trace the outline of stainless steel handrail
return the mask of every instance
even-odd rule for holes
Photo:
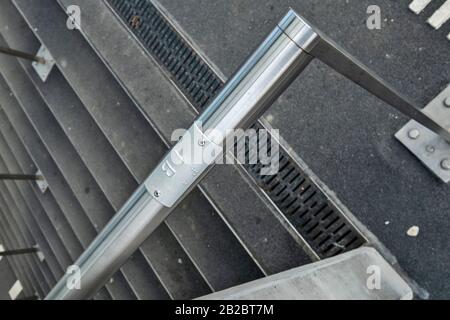
[[[82,255],[75,264],[79,267],[81,278],[80,289],[69,289],[66,283],[70,275],[64,276],[45,299],[81,299],[90,297],[101,287],[165,218],[176,205],[198,182],[214,163],[204,163],[196,165],[194,174],[189,162],[173,163],[173,157],[177,157],[176,150],[185,141],[181,141],[165,158],[145,182],[132,196],[125,206],[121,209]],[[203,149],[212,146],[221,147],[228,129],[243,128],[265,111],[312,60],[312,56],[306,53],[277,26],[244,65],[225,86],[219,95],[199,118],[203,128],[195,124],[188,131],[199,136],[203,142],[198,144]],[[307,42],[317,34],[305,23],[303,32]],[[204,134],[211,128],[215,129],[212,135]],[[172,169],[168,175],[166,166],[169,162]]]
[[[76,262],[75,265],[79,267],[80,287],[71,289],[66,284],[72,279],[71,275],[65,275],[48,295],[45,299],[87,299],[103,286],[149,235],[161,224],[171,211],[198,183],[214,164],[214,159],[193,164],[183,157],[180,151],[188,139],[193,136],[199,138],[190,142],[195,154],[210,149],[220,150],[231,129],[247,128],[269,107],[316,56],[357,83],[420,122],[425,123],[444,137],[450,140],[450,133],[423,114],[415,107],[353,58],[335,45],[291,9],[283,19],[239,70],[227,83],[220,93],[190,128],[187,135],[171,150],[147,179],[130,198]]]

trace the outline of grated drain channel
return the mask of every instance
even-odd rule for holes
[[[328,258],[361,246],[365,243],[364,237],[359,233],[342,213],[296,163],[283,148],[279,148],[280,171],[274,176],[261,176],[261,163],[243,165],[260,187],[307,242],[320,258]],[[117,13],[160,65],[164,67],[174,82],[198,111],[202,110],[220,90],[224,84],[204,60],[191,47],[149,0],[107,0]],[[251,127],[257,131],[263,128],[261,124],[257,123]],[[271,149],[269,136],[266,143],[269,154]],[[246,161],[251,156],[247,147]]]

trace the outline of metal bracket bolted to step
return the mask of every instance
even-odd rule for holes
[[[430,130],[413,120],[411,120],[396,134],[396,138],[401,142],[429,169],[438,177],[446,183],[450,183],[450,143],[445,140]],[[424,113],[450,131],[450,84],[434,99],[423,109]]]
[[[49,75],[55,64],[55,61],[47,48],[43,45],[42,44],[37,54],[37,56],[41,57],[45,59],[45,63],[43,63],[33,62],[32,65],[35,70],[44,83],[47,79]]]
[[[40,262],[44,262],[45,260],[45,256],[42,251],[40,251],[40,250],[36,252],[37,255]]]
[[[36,183],[42,193],[45,193],[47,191],[48,187],[49,186],[47,181],[46,180],[43,176],[40,170],[38,170],[36,174],[36,176],[42,177],[41,178],[36,180]]]

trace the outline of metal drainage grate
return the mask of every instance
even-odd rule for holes
[[[200,109],[206,106],[210,100],[214,97],[223,86],[222,82],[207,65],[171,26],[150,1],[144,0],[108,0],[126,22],[156,60],[169,71],[176,83],[182,91],[190,100],[193,105]]]
[[[288,220],[308,243],[320,258],[327,258],[359,247],[365,243],[365,239],[352,225],[342,213],[328,198],[283,149],[279,148],[280,171],[274,176],[261,176],[261,163],[243,165],[257,183],[266,193]],[[208,65],[180,35],[149,0],[107,0],[152,55],[170,74],[174,82],[199,112],[211,101],[224,85],[220,79]],[[263,128],[261,124],[257,123],[251,127],[257,131]],[[270,154],[271,147],[269,136],[266,147]],[[247,147],[246,161],[250,157]]]

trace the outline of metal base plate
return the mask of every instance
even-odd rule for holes
[[[396,134],[396,138],[401,142],[415,155],[422,161],[424,165],[428,168],[438,177],[446,183],[450,183],[450,143],[441,138],[433,132],[412,120]],[[450,129],[450,85],[440,93],[428,106],[423,109],[423,112],[446,128]]]
[[[39,50],[37,54],[38,57],[41,57],[45,59],[46,63],[44,64],[36,62],[33,62],[32,65],[43,82],[45,82],[47,79],[51,71],[55,64],[55,61],[46,47],[42,45]]]
[[[36,180],[36,182],[38,186],[42,193],[44,193],[46,192],[48,188],[48,184],[46,180],[45,179],[43,180]],[[38,170],[36,174],[37,175],[42,176],[42,174],[40,170]]]

